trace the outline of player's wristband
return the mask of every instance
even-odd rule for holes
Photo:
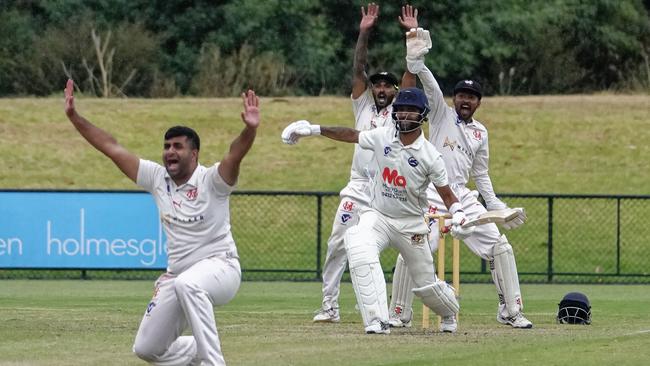
[[[458,202],[454,202],[449,208],[449,212],[453,215],[457,212],[463,212],[462,207],[462,205]]]

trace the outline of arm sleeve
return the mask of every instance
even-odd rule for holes
[[[477,189],[485,201],[488,210],[495,210],[508,208],[506,204],[496,197],[491,180],[488,173],[489,157],[488,139],[486,134],[483,145],[481,147],[477,152],[472,167],[471,172]]]
[[[440,122],[446,112],[447,108],[442,91],[431,71],[425,66],[423,70],[418,75],[429,103],[431,110],[429,114],[429,124],[435,124]]]
[[[385,129],[382,128],[375,128],[377,129],[362,131],[359,132],[359,137],[358,146],[366,150],[374,150],[375,145],[380,133]]]
[[[429,179],[436,187],[440,187],[448,185],[448,180],[447,173],[444,162],[442,157],[439,153],[432,163],[432,167],[431,171],[429,175]]]
[[[136,184],[147,191],[152,192],[155,186],[156,177],[162,175],[164,176],[164,168],[160,165],[154,162],[148,160],[140,159],[139,166],[137,174],[137,179]]]
[[[235,190],[236,185],[232,185],[232,186],[225,182],[219,173],[218,169],[219,163],[217,163],[207,169],[206,176],[213,192],[218,196],[226,196]]]

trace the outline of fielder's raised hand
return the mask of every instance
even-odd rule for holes
[[[374,3],[369,3],[367,11],[361,6],[361,11],[362,17],[359,28],[361,32],[368,31],[375,25],[378,18],[379,12],[379,6]]]
[[[417,18],[418,14],[418,9],[408,4],[401,7],[402,15],[398,17],[399,22],[403,28],[405,28],[407,31],[418,27],[418,22]]]

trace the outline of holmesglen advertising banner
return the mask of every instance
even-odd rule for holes
[[[151,195],[145,192],[90,192],[2,191],[0,195],[0,268],[72,268],[105,269],[117,268],[126,269],[164,269],[166,265],[166,239],[162,229],[157,209]]]

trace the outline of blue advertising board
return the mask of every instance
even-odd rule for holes
[[[126,269],[164,269],[166,265],[166,240],[160,221],[157,208],[151,195],[145,192],[75,192],[45,191],[1,191],[0,196],[2,204],[0,208],[0,268],[72,268],[105,269],[117,268]]]

